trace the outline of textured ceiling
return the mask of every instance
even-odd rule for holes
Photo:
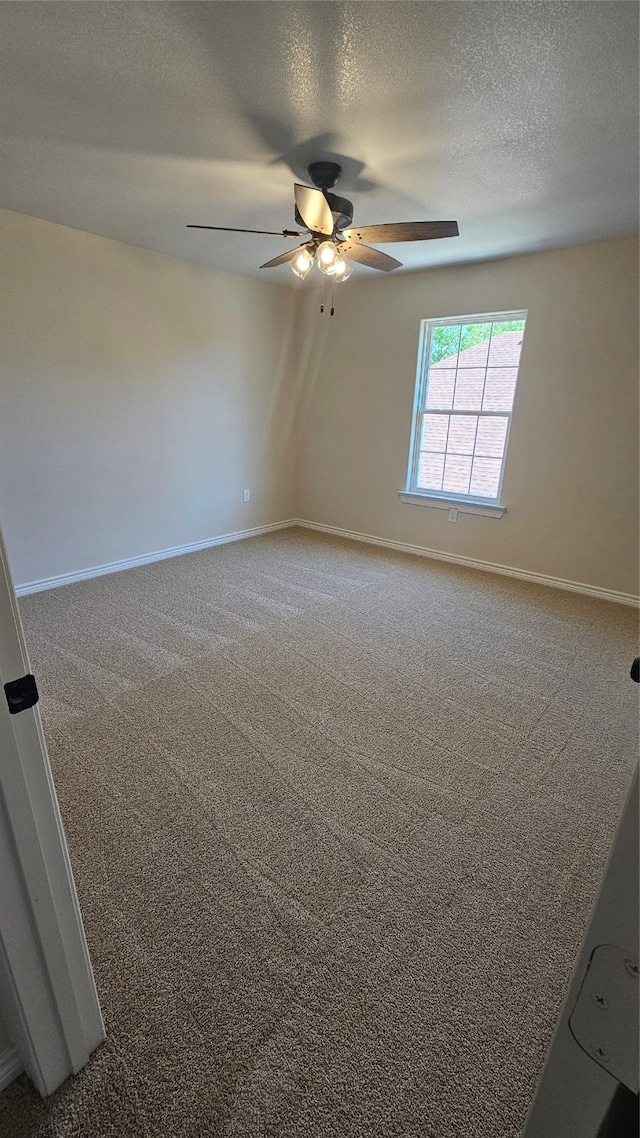
[[[279,230],[293,226],[293,180],[305,180],[308,161],[339,155],[345,171],[336,191],[353,199],[357,224],[429,219],[457,219],[460,238],[383,247],[410,269],[493,257],[635,232],[638,226],[638,6],[631,2],[355,2],[195,2],[10,3],[0,3],[2,128],[1,202],[5,207],[211,266],[295,284],[288,266],[260,273],[259,264],[290,247],[283,238],[187,231],[186,222]]]

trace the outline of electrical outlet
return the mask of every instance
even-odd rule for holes
[[[453,523],[457,522],[458,512],[457,508],[449,508],[448,513],[448,521]]]
[[[243,502],[247,503],[248,502],[250,501],[250,489],[244,489],[243,492]]]

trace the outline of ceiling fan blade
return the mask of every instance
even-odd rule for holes
[[[231,232],[237,232],[280,236],[297,238],[304,235],[296,231],[290,231],[286,230],[278,231],[261,231],[255,230],[215,226],[187,224],[186,228],[193,228]]]
[[[372,268],[387,272],[402,266],[401,262],[376,249],[354,241],[347,241],[338,245],[339,251],[350,259]]]
[[[301,219],[311,232],[331,236],[334,230],[334,219],[330,208],[323,194],[320,190],[295,183],[294,188],[296,207]]]
[[[351,241],[370,241],[374,243],[419,241],[439,238],[452,237],[459,235],[458,223],[454,221],[428,221],[424,222],[405,222],[366,226],[344,230],[342,235]]]
[[[289,262],[298,254],[299,250],[302,246],[297,246],[293,249],[290,249],[260,266],[260,268],[265,268],[274,267]]]

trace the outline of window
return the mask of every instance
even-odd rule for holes
[[[412,441],[406,494],[432,500],[424,504],[445,504],[450,500],[495,508],[499,507],[503,473],[527,313],[520,311],[422,321]]]

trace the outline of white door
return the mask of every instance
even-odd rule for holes
[[[638,772],[637,767],[573,976],[521,1138],[625,1138],[638,1135],[638,858],[639,836],[638,816]]]
[[[49,1094],[71,1074],[81,1070],[105,1034],[37,704],[20,711],[20,694],[4,686],[29,675],[31,671],[4,545],[0,531],[0,1017],[14,1049],[14,1070],[23,1067],[42,1096]]]

